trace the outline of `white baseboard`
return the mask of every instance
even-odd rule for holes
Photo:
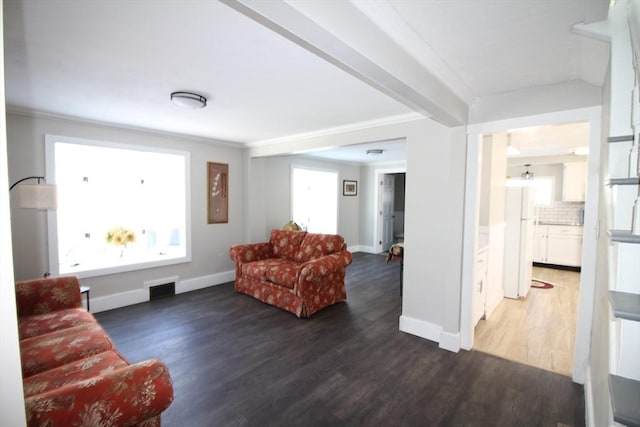
[[[358,252],[362,252],[376,254],[375,247],[371,246],[357,245],[353,245],[355,246],[349,246],[347,249],[348,251],[353,253]]]
[[[95,298],[91,297],[90,302],[91,312],[94,313],[105,311],[145,302],[149,300],[149,292],[146,288],[137,290],[119,293]]]
[[[175,283],[175,288],[176,294],[182,293],[217,285],[227,283],[235,279],[235,269],[230,271],[182,280],[179,280],[179,276],[173,276],[145,281],[141,289],[134,290],[90,299],[91,312],[96,313],[141,303],[149,301],[149,287],[170,283]]]
[[[454,333],[446,332],[442,331],[440,335],[439,346],[440,348],[456,353],[460,351],[461,346],[460,333]]]
[[[176,288],[176,294],[197,290],[230,282],[235,280],[235,270],[231,270],[225,272],[183,280],[179,282],[179,284]]]

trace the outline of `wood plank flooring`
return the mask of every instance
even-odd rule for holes
[[[584,390],[567,377],[475,351],[454,353],[439,349],[438,344],[398,331],[398,320],[401,313],[398,263],[385,264],[385,256],[356,253],[347,273],[348,301],[323,310],[309,319],[302,319],[233,291],[231,283],[95,315],[123,354],[132,362],[154,357],[162,359],[168,366],[174,382],[175,401],[163,415],[163,426],[535,426],[584,426]]]
[[[504,299],[487,320],[481,320],[475,328],[475,336],[474,349],[480,351],[568,376],[572,376],[580,276],[578,272],[538,267],[534,267],[533,277],[553,283],[554,289],[531,289],[527,298],[522,300]]]

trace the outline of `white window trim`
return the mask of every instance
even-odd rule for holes
[[[55,184],[55,143],[57,142],[141,151],[181,155],[186,158],[185,173],[185,239],[186,253],[184,257],[130,264],[84,271],[73,273],[80,278],[86,278],[151,268],[191,262],[192,258],[191,239],[191,171],[190,152],[149,146],[117,143],[89,139],[45,134],[45,170],[48,184]],[[59,275],[59,261],[57,227],[57,214],[55,210],[48,210],[47,215],[49,270],[52,275]]]

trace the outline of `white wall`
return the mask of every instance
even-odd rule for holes
[[[256,191],[252,191],[252,194],[261,193],[260,200],[254,200],[252,208],[252,217],[265,227],[263,237],[257,241],[264,241],[272,229],[281,227],[291,219],[291,166],[297,166],[338,171],[338,234],[343,236],[348,246],[359,245],[359,229],[360,205],[359,200],[363,186],[360,176],[360,167],[356,165],[313,159],[301,156],[278,156],[252,159],[252,184],[256,186]],[[358,181],[358,196],[342,196],[342,183],[344,179]],[[261,233],[256,229],[257,234]]]
[[[52,134],[90,139],[184,150],[191,153],[191,191],[192,261],[188,263],[91,278],[83,279],[83,283],[91,286],[92,306],[98,312],[101,308],[111,308],[108,303],[100,304],[100,298],[117,295],[122,297],[118,305],[126,304],[131,292],[135,293],[135,298],[129,302],[138,302],[145,292],[144,282],[164,279],[177,276],[184,286],[202,287],[218,280],[232,280],[233,264],[228,255],[229,246],[243,241],[243,151],[229,145],[157,133],[143,132],[74,121],[32,117],[24,115],[7,114],[9,173],[12,182],[29,175],[44,175],[44,134]],[[48,271],[47,230],[44,212],[12,208],[12,216],[14,263],[17,280],[41,277],[44,271]],[[228,224],[206,224],[206,161],[228,163],[230,171],[229,188],[230,199]],[[188,290],[176,283],[177,291]]]
[[[601,92],[600,88],[578,80],[572,82],[529,88],[497,95],[484,97],[478,100],[470,107],[469,116],[469,124],[475,124],[519,117],[523,117],[594,106],[599,106],[601,102]]]
[[[462,245],[466,138],[464,128],[447,128],[428,121],[423,129],[407,137],[407,167],[405,229],[404,287],[403,306],[400,329],[439,342],[441,347],[456,351],[460,349],[459,334]]]
[[[0,376],[0,414],[2,414],[2,424],[9,426],[22,426],[26,425],[24,406],[21,364],[18,340],[17,313],[16,309],[12,249],[11,245],[12,235],[10,228],[9,189],[7,147],[5,112],[4,74],[4,64],[0,62],[0,82],[4,83],[0,87],[0,231],[0,295],[0,358],[2,365]],[[3,57],[2,30],[3,26],[2,13],[2,1],[0,1],[0,57]]]

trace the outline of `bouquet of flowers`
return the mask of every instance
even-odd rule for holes
[[[107,243],[113,244],[113,245],[126,247],[127,244],[135,242],[136,236],[134,232],[121,226],[117,226],[108,231],[105,238],[106,238]]]

